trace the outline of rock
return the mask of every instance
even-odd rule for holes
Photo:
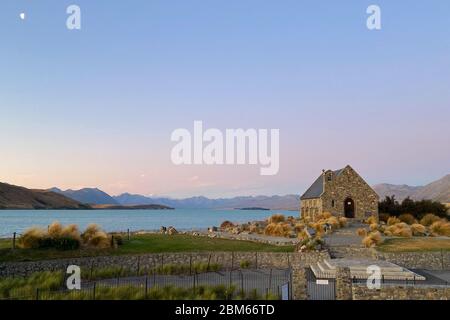
[[[165,234],[167,232],[167,228],[163,226],[160,227],[160,232],[161,234]]]
[[[170,226],[167,231],[167,234],[172,235],[178,234],[178,232],[174,227]]]
[[[213,232],[217,232],[218,230],[219,229],[215,226],[211,226],[213,227],[208,228],[208,232],[211,232],[209,233]]]

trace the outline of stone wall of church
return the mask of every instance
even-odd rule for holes
[[[325,177],[324,192],[321,198],[322,202],[322,212],[329,212],[337,216],[344,216],[344,202],[347,198],[351,198],[354,202],[355,212],[355,218],[362,219],[371,215],[378,215],[378,202],[379,198],[373,189],[350,167],[348,166],[336,177],[332,171],[325,172]]]
[[[301,217],[305,217],[311,220],[315,220],[316,217],[323,212],[322,209],[323,205],[322,200],[321,198],[316,198],[314,199],[306,199],[301,201]]]

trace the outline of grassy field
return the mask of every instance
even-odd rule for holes
[[[28,261],[76,257],[83,257],[109,255],[119,255],[172,252],[188,252],[211,251],[221,251],[280,252],[293,252],[294,246],[277,246],[247,241],[232,240],[184,235],[175,235],[147,234],[145,235],[134,235],[130,241],[125,241],[123,245],[116,249],[84,249],[67,251],[63,251],[51,249],[21,249],[11,250],[11,239],[0,239],[0,262],[11,261]]]
[[[450,251],[450,238],[444,238],[422,237],[416,237],[414,238],[393,238],[387,239],[381,244],[376,248],[380,251],[385,252],[408,252],[439,251],[443,250],[446,251]]]

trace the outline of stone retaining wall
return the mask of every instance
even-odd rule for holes
[[[384,286],[378,290],[371,290],[363,285],[353,285],[352,290],[352,296],[353,300],[450,300],[450,287],[440,287],[400,286]]]
[[[220,264],[223,269],[239,268],[241,260],[250,262],[250,268],[273,268],[306,267],[312,264],[329,257],[328,252],[323,251],[321,252],[309,252],[301,253],[297,252],[289,253],[257,252],[215,252],[193,253],[171,253],[118,256],[112,256],[92,257],[65,259],[27,262],[14,262],[0,263],[0,277],[13,276],[26,276],[34,272],[46,271],[65,270],[68,265],[78,265],[82,268],[102,268],[114,266],[121,267],[128,269],[149,269],[169,264],[186,265],[200,263]]]
[[[373,259],[385,260],[391,262],[406,268],[413,269],[445,270],[450,270],[450,251],[437,251],[435,252],[404,252],[394,253],[374,252]]]

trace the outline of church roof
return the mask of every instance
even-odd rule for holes
[[[323,192],[323,177],[324,173],[322,173],[307,190],[301,197],[302,201],[304,199],[308,199],[319,198]],[[344,168],[341,169],[333,171],[334,175],[337,176],[341,174],[344,169]]]

